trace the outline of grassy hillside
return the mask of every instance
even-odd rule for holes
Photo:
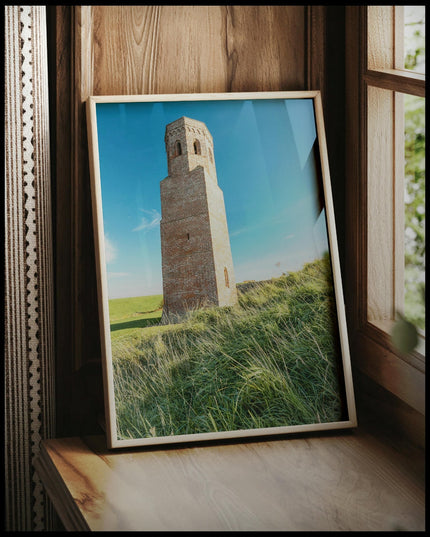
[[[336,344],[336,319],[329,275],[329,261],[325,259],[307,265],[300,271],[249,287],[243,292],[239,290],[239,304],[228,308],[210,308],[191,312],[182,324],[147,328],[133,333],[132,337],[113,340],[113,359],[118,431],[121,439],[289,425],[336,421],[343,417],[337,366],[339,356]]]
[[[158,324],[161,318],[163,295],[153,295],[144,297],[135,297],[109,300],[109,310],[111,334],[112,342],[116,339],[125,337],[129,338],[138,335],[142,328]]]

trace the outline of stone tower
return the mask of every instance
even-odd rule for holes
[[[166,126],[165,141],[168,165],[168,176],[160,182],[162,220],[160,224],[164,305],[163,318],[180,314],[189,309],[195,309],[208,305],[227,306],[237,303],[237,295],[223,193],[218,185],[214,158],[212,137],[204,123],[193,119],[182,117]]]

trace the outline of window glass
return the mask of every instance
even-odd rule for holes
[[[405,317],[424,332],[425,326],[425,194],[425,98],[410,95],[404,95],[405,133],[405,233],[405,282],[404,311]]]
[[[425,6],[404,6],[404,68],[410,70],[420,73],[425,73]]]

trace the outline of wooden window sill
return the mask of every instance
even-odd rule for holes
[[[418,343],[416,349],[407,355],[398,356],[399,358],[408,363],[423,373],[425,373],[425,336],[423,332],[419,330],[418,333]],[[368,322],[369,332],[373,330],[375,338],[387,347],[391,347],[391,333],[395,323],[393,320],[371,320]]]
[[[356,531],[425,530],[424,472],[419,471],[393,446],[357,429],[350,431],[248,442],[161,449],[136,448],[108,451],[103,436],[55,439],[43,442],[36,469],[66,529],[70,531],[164,531],[258,531]]]

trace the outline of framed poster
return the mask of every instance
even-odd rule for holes
[[[268,435],[355,427],[356,415],[320,93],[316,91],[280,92],[89,97],[87,109],[101,338],[103,357],[107,440],[110,448]]]

